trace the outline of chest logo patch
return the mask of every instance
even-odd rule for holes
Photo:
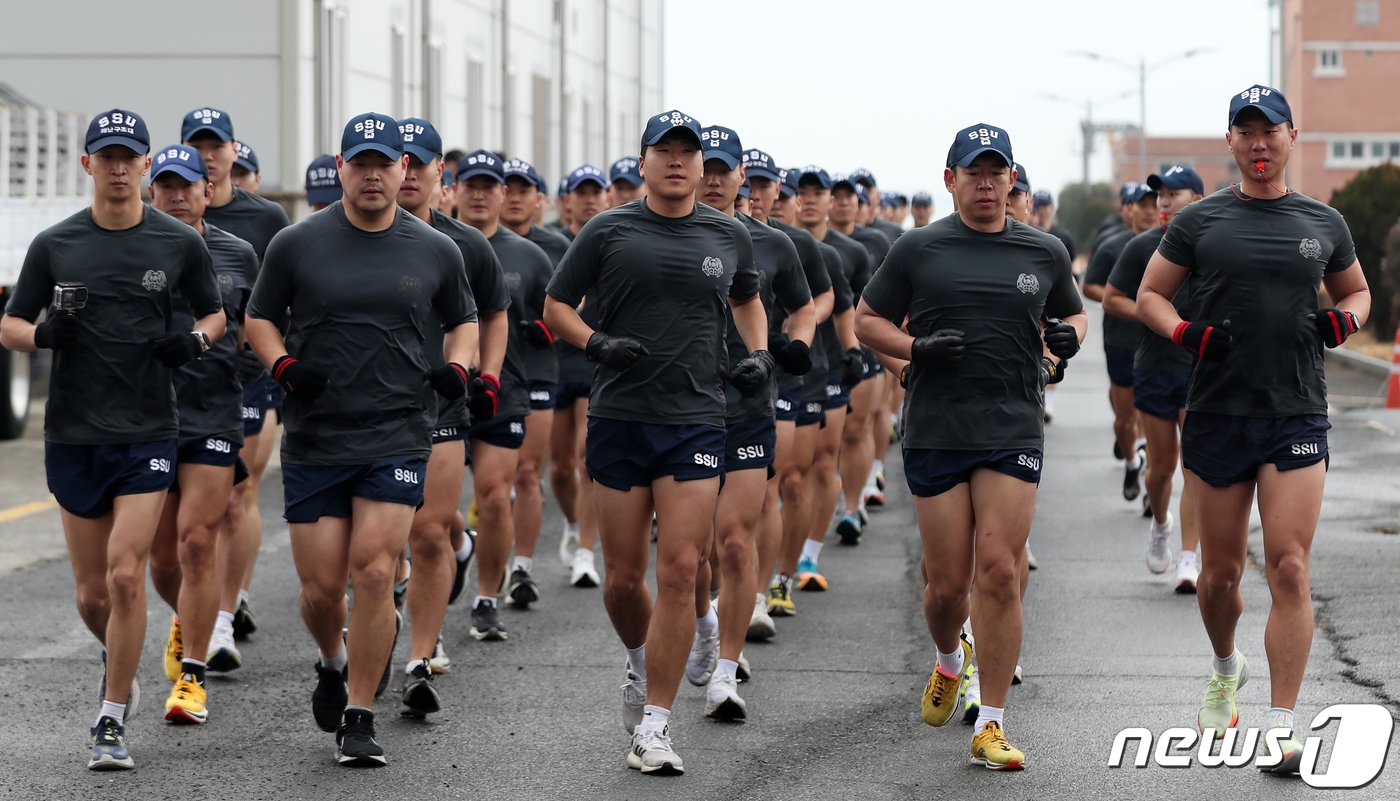
[[[165,272],[160,270],[149,270],[145,272],[142,281],[143,287],[149,291],[156,292],[164,290],[167,286],[167,278]]]
[[[713,278],[719,278],[723,273],[723,262],[717,257],[711,256],[705,258],[702,263],[702,272],[707,276]]]
[[[1300,253],[1305,259],[1314,260],[1320,258],[1322,250],[1321,242],[1316,239],[1304,238],[1300,241],[1299,248]]]
[[[420,294],[421,286],[421,282],[418,277],[410,275],[401,276],[399,287],[400,294],[415,297]]]
[[[521,286],[522,282],[522,278],[519,273],[511,272],[505,272],[504,274],[505,282],[510,290],[518,290]]]
[[[1037,277],[1033,275],[1024,273],[1019,275],[1016,281],[1016,288],[1023,293],[1028,294],[1037,294],[1040,288],[1040,285]]]

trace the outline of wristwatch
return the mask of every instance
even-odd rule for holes
[[[196,330],[192,332],[200,346],[201,353],[208,351],[213,346],[207,334],[202,331]]]

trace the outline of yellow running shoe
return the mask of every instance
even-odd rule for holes
[[[206,689],[198,683],[191,674],[182,674],[175,683],[170,695],[165,703],[165,720],[175,724],[204,724],[208,718]]]
[[[969,674],[973,664],[971,647],[966,640],[959,639],[959,644],[962,651],[964,664],[960,675],[948,676],[936,665],[922,696],[922,716],[925,723],[931,726],[940,727],[946,724],[958,709],[961,695],[960,688],[964,676]]]
[[[777,577],[768,590],[766,600],[768,614],[773,617],[787,617],[796,615],[796,608],[791,596],[791,581],[782,577]]]
[[[474,530],[479,529],[479,516],[477,502],[474,496],[468,508],[465,519],[467,527]]]
[[[164,652],[164,665],[167,678],[172,682],[177,682],[180,678],[182,671],[183,645],[181,629],[178,615],[172,615],[172,620]]]
[[[1197,728],[1203,734],[1212,729],[1214,739],[1223,738],[1226,729],[1235,727],[1240,719],[1236,699],[1238,690],[1244,686],[1248,677],[1246,661],[1244,655],[1239,653],[1239,673],[1232,676],[1223,675],[1212,671],[1197,717]]]
[[[971,760],[973,764],[981,765],[993,770],[1022,770],[1027,763],[1024,753],[1009,744],[1000,725],[994,721],[989,721],[972,737],[971,750]]]

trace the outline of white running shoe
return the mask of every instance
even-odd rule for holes
[[[1018,663],[1015,667],[1012,678],[1012,685],[1021,685],[1024,681],[1024,676],[1021,664]]]
[[[1180,554],[1178,561],[1174,591],[1181,594],[1195,594],[1197,590],[1197,584],[1200,572],[1198,561],[1194,551],[1185,551]]]
[[[562,564],[566,567],[570,567],[575,561],[575,552],[579,546],[579,536],[577,524],[569,524],[566,520],[564,524],[559,547],[559,554]]]
[[[1146,558],[1147,567],[1153,574],[1161,574],[1168,569],[1172,561],[1172,555],[1168,540],[1174,530],[1174,520],[1169,512],[1165,522],[1159,526],[1154,520],[1150,527],[1148,548]]]
[[[706,686],[715,670],[718,660],[719,637],[717,632],[709,636],[703,636],[697,631],[690,654],[687,660],[685,671],[687,679],[695,686]]]
[[[451,660],[445,650],[441,636],[439,636],[435,645],[433,653],[429,660],[430,669],[433,674],[444,674],[449,672],[451,667]]]
[[[735,678],[738,683],[744,683],[750,681],[752,677],[751,666],[741,651],[736,662],[736,674]]]
[[[628,668],[626,672],[626,679],[621,687],[622,693],[622,713],[624,730],[631,736],[644,717],[644,711],[647,701],[647,682],[645,678],[640,676]]]
[[[573,555],[571,565],[571,573],[570,582],[572,586],[580,588],[592,588],[600,586],[601,580],[595,568],[594,553],[590,550],[586,550],[579,548]]]
[[[633,734],[631,745],[627,758],[629,768],[640,770],[643,774],[676,775],[685,773],[682,759],[674,752],[667,727],[658,731],[650,730]]]
[[[746,704],[737,691],[737,682],[735,677],[717,671],[711,678],[706,689],[705,717],[725,721],[746,721],[747,711]]]
[[[235,643],[231,626],[220,626],[216,625],[210,640],[206,662],[208,670],[215,673],[226,673],[237,669],[242,666],[241,654]]]
[[[1025,546],[1025,553],[1029,570],[1038,570],[1038,562],[1031,549],[1028,540]]]
[[[756,597],[755,604],[747,632],[747,640],[752,641],[766,641],[777,635],[775,622],[767,610],[766,595],[760,592]]]

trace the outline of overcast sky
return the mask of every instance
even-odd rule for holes
[[[869,167],[885,191],[932,191],[940,214],[951,208],[941,181],[947,148],[958,129],[974,123],[998,124],[1009,132],[1017,160],[1024,164],[1035,188],[1059,189],[1079,178],[1083,101],[1095,100],[1094,120],[1137,123],[1137,71],[1073,56],[1072,50],[1093,51],[1128,63],[1147,60],[1147,134],[1223,136],[1230,95],[1251,85],[1269,82],[1270,30],[1267,0],[1175,0],[1169,3],[1112,2],[1108,0],[1003,0],[984,4],[935,0],[708,0],[701,3],[665,3],[665,103],[703,122],[735,128],[745,146],[768,150],[783,167],[815,163],[835,172]],[[1099,136],[1091,178],[1108,179],[1105,140]],[[1208,53],[1151,70],[1152,65],[1196,48],[1210,48]],[[1075,102],[1044,99],[1047,92]]]

